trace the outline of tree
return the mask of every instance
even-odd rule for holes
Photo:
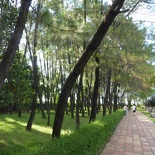
[[[17,21],[15,27],[14,33],[12,35],[11,40],[10,38],[9,43],[5,53],[4,54],[4,55],[0,64],[0,89],[1,89],[4,83],[4,81],[7,75],[15,54],[17,49],[18,49],[18,46],[20,42],[25,25],[28,13],[29,7],[31,3],[31,0],[23,0],[21,4],[21,5],[18,18],[17,17]]]
[[[3,55],[6,50],[7,46],[8,46],[8,42],[10,38],[10,34],[11,35],[13,30],[14,30],[16,19],[18,15],[18,9],[15,3],[13,3],[9,1],[1,1],[0,4],[0,24],[1,22],[0,27],[0,54]]]
[[[89,123],[92,121],[94,121],[96,119],[97,107],[97,103],[98,99],[97,101],[98,97],[99,83],[99,71],[100,73],[99,64],[99,58],[98,57],[99,53],[100,52],[96,53],[95,58],[95,62],[96,60],[97,65],[95,69],[95,79],[93,92],[92,96],[92,100],[91,103],[92,101],[91,105],[92,103],[91,109],[91,113]],[[99,99],[100,101],[100,98]]]
[[[39,83],[38,74],[37,59],[37,40],[38,38],[37,33],[39,21],[40,15],[41,1],[39,0],[38,1],[36,20],[34,32],[34,44],[33,57],[32,61],[33,71],[32,86],[33,92],[34,90],[33,97],[31,107],[31,112],[26,128],[29,132],[30,131],[32,127],[32,125],[35,115],[37,101],[38,87],[38,81]]]
[[[113,21],[120,11],[121,8],[124,2],[124,0],[114,0],[114,1],[105,17],[105,18],[100,25],[97,31],[93,37],[91,41],[86,48],[84,52],[76,64],[66,80],[60,95],[59,98],[57,109],[54,121],[52,137],[59,137],[60,135],[61,126],[63,121],[63,117],[67,101],[69,95],[74,83],[79,75],[83,70],[86,64],[92,55],[96,50],[100,44],[105,35]]]
[[[10,113],[12,112],[14,106],[15,107],[17,108],[15,110],[19,109],[18,110],[18,116],[21,117],[21,112],[23,108],[27,108],[27,111],[29,106],[30,108],[30,103],[32,95],[31,80],[31,67],[27,65],[26,61],[24,60],[23,59],[23,55],[19,52],[17,52],[14,59],[12,64],[9,70],[8,76],[3,87],[2,91],[7,90],[7,94],[12,94],[12,98],[9,103]]]

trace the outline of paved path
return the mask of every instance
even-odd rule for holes
[[[155,155],[155,123],[154,123],[148,119],[145,115],[140,112],[137,112],[135,117],[132,112],[133,111],[131,111],[126,114],[118,126],[104,149],[100,154],[101,155]]]

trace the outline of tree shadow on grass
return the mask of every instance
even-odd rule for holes
[[[29,155],[27,154],[31,155],[33,151],[33,153],[38,151],[42,145],[50,141],[52,141],[52,137],[50,133],[42,131],[38,130],[37,131],[37,127],[33,128],[31,132],[30,132],[26,130],[26,126],[22,123],[13,119],[7,119],[7,117],[1,121],[0,128],[0,155]]]

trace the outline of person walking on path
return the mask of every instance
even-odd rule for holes
[[[128,108],[127,107],[125,104],[123,108],[124,111],[124,115],[128,114],[127,113]]]
[[[136,108],[135,104],[132,106],[133,113],[134,117],[136,113]]]
[[[142,112],[138,111],[137,112],[137,117],[134,116],[132,111],[129,111],[127,116],[123,118],[115,130],[113,134],[109,140],[106,145],[99,153],[99,155],[155,155],[155,123],[153,122],[145,116]]]

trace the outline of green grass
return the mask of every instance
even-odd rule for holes
[[[32,128],[31,132],[26,131],[26,127],[29,116],[30,115],[26,113],[22,114],[22,118],[18,118],[17,114],[7,115],[0,115],[0,155],[49,155],[47,154],[56,155],[60,155],[58,154],[65,155],[73,154],[82,155],[91,154],[91,152],[97,152],[102,145],[106,143],[106,141],[112,133],[114,129],[121,119],[123,115],[122,116],[122,112],[117,112],[108,117],[107,116],[103,119],[100,113],[97,117],[99,120],[93,123],[88,124],[89,116],[80,118],[82,127],[77,131],[75,128],[75,119],[72,119],[71,116],[66,116],[65,115],[60,138],[56,139],[51,139],[52,131],[52,126],[54,117],[54,113],[52,111],[51,116],[51,126],[46,126],[48,120],[41,118],[41,113],[36,113],[35,119]],[[115,114],[117,116],[111,116]],[[112,123],[112,125],[108,125]]]
[[[34,148],[38,145],[38,141],[39,141],[39,145],[41,145],[47,142],[47,141],[50,137],[50,133],[52,132],[51,127],[47,127],[44,125],[42,125],[46,122],[40,117],[39,119],[43,121],[41,122],[45,122],[39,125],[40,124],[35,124],[34,123],[32,132],[29,132],[25,130],[26,125],[26,121],[27,121],[29,117],[28,114],[24,114],[23,113],[22,118],[17,118],[19,117],[15,114],[11,115],[0,115],[0,135],[1,133],[0,140],[0,155],[5,155],[3,154],[9,155],[16,154],[16,155],[20,154],[24,154],[23,155],[30,151],[35,151],[36,148]],[[35,115],[38,117],[39,117],[39,115]]]
[[[52,127],[54,118],[54,114],[55,113],[51,112],[51,126],[47,126],[47,119],[43,119],[41,116],[41,113],[36,113],[31,133],[25,130],[29,116],[29,114],[25,113],[23,113],[21,118],[18,118],[17,114],[7,115],[9,114],[1,115],[0,116],[0,155],[8,154],[12,155],[13,153],[17,155],[19,153],[20,155],[23,154],[23,155],[30,151],[35,152],[36,149],[38,149],[39,145],[41,146],[51,140],[52,131]],[[75,119],[72,119],[71,116],[66,116],[65,115],[64,120],[62,127],[62,134],[69,133],[74,130],[75,130]],[[84,117],[81,121],[81,125],[88,123],[88,117]]]
[[[147,117],[152,121],[155,123],[155,118],[153,118],[149,115],[152,113],[148,111],[141,107],[139,107],[138,110],[140,111]]]

